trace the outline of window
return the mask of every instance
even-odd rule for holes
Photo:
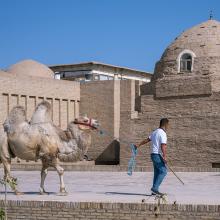
[[[192,58],[191,54],[185,53],[187,54],[183,54],[181,57],[180,62],[180,72],[191,72],[192,70]]]
[[[188,49],[183,50],[178,56],[177,59],[177,69],[178,73],[189,72],[193,72],[194,66],[194,61],[196,57],[195,53],[192,51]]]
[[[99,76],[100,75],[94,75],[94,80],[96,81],[100,79]]]
[[[107,80],[108,80],[108,76],[104,75],[100,75],[100,80],[104,80],[102,81]]]
[[[85,80],[88,81],[92,80],[92,76],[93,78],[92,74],[85,74]]]

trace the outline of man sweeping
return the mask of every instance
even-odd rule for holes
[[[164,194],[160,192],[159,191],[159,187],[167,174],[167,169],[166,164],[167,162],[166,157],[167,137],[166,132],[168,128],[169,120],[166,118],[162,118],[160,121],[160,125],[158,129],[154,130],[148,138],[144,140],[140,143],[136,145],[137,148],[149,142],[151,142],[151,159],[153,163],[154,170],[153,185],[151,189],[152,195],[156,195],[163,196]]]

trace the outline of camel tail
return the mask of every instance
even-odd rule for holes
[[[58,153],[58,159],[62,162],[75,162],[83,160],[83,156],[82,152],[78,151],[75,151],[67,154],[63,153]]]

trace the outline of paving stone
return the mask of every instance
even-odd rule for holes
[[[35,201],[60,201],[83,202],[95,202],[126,203],[141,203],[142,199],[145,199],[145,203],[156,203],[154,197],[146,196],[150,194],[150,191],[153,173],[149,172],[135,172],[131,177],[126,174],[126,172],[65,172],[64,178],[68,195],[66,196],[58,196],[57,193],[59,190],[59,179],[57,173],[53,171],[50,171],[45,182],[45,188],[49,193],[49,195],[39,195],[38,192],[40,181],[40,172],[36,171],[13,171],[12,175],[18,178],[18,187],[20,191],[24,192],[24,195],[16,196],[11,192],[8,193],[8,199],[13,200],[26,201],[30,200]],[[178,172],[177,175],[184,181],[185,185],[181,184],[172,173],[169,173],[161,187],[161,191],[168,193],[167,200],[168,204],[173,204],[175,200],[177,204],[193,204],[216,205],[220,205],[220,173],[216,172]],[[1,187],[0,199],[4,199],[3,189],[5,188]],[[4,170],[0,169],[0,175],[2,176]],[[90,206],[87,204],[80,204],[83,205]]]

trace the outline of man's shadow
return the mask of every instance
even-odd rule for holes
[[[126,195],[141,196],[148,196],[149,197],[153,195],[151,194],[147,194],[135,193],[131,193],[117,192],[105,192],[105,194],[110,195]]]

